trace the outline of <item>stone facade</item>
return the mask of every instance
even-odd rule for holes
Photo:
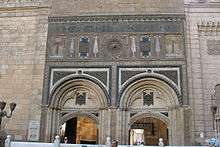
[[[124,1],[120,0],[77,0],[29,1],[3,0],[0,4],[0,32],[1,37],[0,44],[0,100],[17,103],[17,107],[11,119],[4,119],[1,127],[8,133],[13,134],[16,140],[29,140],[29,124],[34,121],[40,123],[39,140],[50,142],[56,134],[60,133],[59,127],[68,120],[78,116],[84,116],[92,119],[97,124],[98,143],[105,143],[107,136],[119,140],[119,144],[129,144],[129,131],[133,126],[133,124],[143,118],[154,118],[166,126],[168,130],[168,141],[170,145],[186,145],[203,144],[205,140],[199,136],[204,132],[206,139],[214,135],[211,108],[212,104],[211,95],[218,97],[214,92],[220,80],[218,74],[220,69],[218,65],[219,47],[219,20],[220,0],[166,0],[128,0]]]
[[[190,104],[192,108],[192,121],[191,130],[195,133],[191,133],[191,138],[197,142],[201,142],[199,135],[201,132],[205,132],[205,137],[209,138],[214,135],[213,132],[212,114],[210,108],[213,103],[211,100],[212,97],[215,93],[215,87],[219,82],[219,65],[218,67],[219,57],[218,52],[219,48],[217,44],[219,36],[219,11],[220,1],[214,1],[208,0],[200,3],[193,1],[187,4],[185,9],[186,13],[186,21],[189,22],[186,27],[187,41],[188,71],[188,79]],[[212,44],[213,47],[210,46],[210,40],[215,40],[216,44]]]

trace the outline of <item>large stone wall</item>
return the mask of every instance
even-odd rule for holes
[[[61,0],[53,0],[53,6],[51,15],[54,16],[63,16],[84,15],[109,15],[109,14],[113,15],[113,14],[117,15],[122,14],[120,15],[137,14],[154,14],[175,13],[182,14],[184,13],[183,0]]]
[[[190,124],[184,124],[185,128],[189,127],[187,133],[185,129],[186,142],[191,145],[205,141],[200,137],[200,133],[204,132],[207,139],[214,135],[212,123],[212,118],[210,108],[211,104],[211,97],[214,93],[215,86],[220,83],[219,49],[220,31],[219,25],[220,15],[220,0],[185,0],[185,13],[184,10],[183,0],[103,0],[53,0],[52,4],[50,0],[2,0],[0,3],[0,92],[0,99],[9,103],[14,101],[18,104],[11,119],[3,118],[2,128],[15,135],[16,139],[28,139],[28,126],[30,121],[34,120],[40,122],[41,112],[43,81],[47,37],[48,25],[48,16],[67,16],[90,15],[134,15],[142,14],[146,15],[159,14],[186,14],[186,48],[188,76],[189,102],[192,109],[185,115],[185,120],[190,119]],[[161,64],[166,65],[171,63],[167,61],[161,62],[154,62],[148,64],[156,65]],[[115,64],[112,69],[113,76],[116,77],[117,69]],[[146,64],[143,62],[134,62],[133,65],[136,66]],[[170,61],[174,64],[183,64],[178,61]],[[112,84],[112,91],[116,91],[115,89],[116,85]],[[84,66],[84,62],[74,64]],[[52,5],[52,12],[48,11]],[[104,63],[97,63],[100,67]],[[129,65],[132,63],[125,63],[122,65]],[[113,133],[121,130],[112,130]],[[112,83],[117,83],[114,78]],[[93,63],[87,63],[88,67]],[[116,97],[114,93],[112,97]],[[117,100],[113,100],[113,104]],[[110,123],[115,125],[115,122]],[[192,140],[187,140],[188,137]],[[71,63],[69,66],[74,65]]]
[[[211,101],[211,97],[214,93],[215,86],[220,83],[220,68],[219,63],[220,63],[218,51],[220,50],[218,43],[220,39],[220,30],[219,25],[220,13],[220,1],[214,1],[208,0],[206,1],[196,1],[188,2],[186,6],[186,20],[187,24],[186,28],[187,40],[187,51],[188,73],[188,77],[189,95],[190,105],[192,109],[191,112],[191,126],[190,130],[191,138],[191,142],[196,144],[200,143],[204,143],[204,138],[200,138],[200,134],[203,132],[205,134],[205,138],[209,138],[214,136],[212,117],[210,108],[212,103]]]
[[[18,104],[11,119],[4,118],[2,124],[2,128],[11,134],[15,134],[15,139],[23,140],[21,139],[27,139],[28,128],[30,120],[40,121],[41,113],[42,88],[43,84],[43,78],[45,59],[46,48],[47,28],[47,22],[48,6],[46,5],[43,7],[30,7],[18,2],[12,1],[2,2],[0,4],[0,65],[0,100],[6,101],[7,103],[14,102]],[[9,107],[4,108],[9,112]],[[11,8],[10,5],[14,5]]]

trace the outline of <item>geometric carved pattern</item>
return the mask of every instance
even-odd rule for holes
[[[177,86],[178,84],[178,72],[173,70],[166,70],[164,71],[154,71],[154,73],[162,74],[163,75],[167,77],[173,81]]]
[[[144,68],[145,67],[136,68],[130,67],[132,68],[120,68],[119,71],[119,76],[120,74],[119,81],[120,81],[119,86],[124,84],[128,79],[133,77],[137,75],[143,73],[147,73],[145,72],[149,73],[150,72],[159,74],[165,76],[175,83],[178,86],[180,86],[180,79],[179,68],[174,68],[170,67],[172,68],[167,67],[161,68],[146,68],[148,67]]]
[[[50,82],[50,90],[52,90],[53,86],[61,79],[66,77],[70,75],[75,76],[79,76],[79,75],[87,77],[90,77],[91,75],[91,79],[93,77],[99,80],[103,85],[105,89],[109,92],[110,77],[109,72],[110,69],[105,67],[103,68],[53,68],[51,69]]]
[[[178,18],[174,16],[170,16],[161,18],[161,17],[137,15],[137,16],[132,15],[130,16],[116,15],[114,16],[93,16],[85,17],[87,16],[79,17],[73,17],[69,18],[59,17],[53,17],[49,18],[49,24],[51,23],[54,27],[56,23],[61,24],[66,28],[65,32],[66,31],[73,33],[76,32],[128,32],[145,32],[149,30],[153,32],[181,32],[182,30],[182,24],[179,22],[182,22],[183,17],[181,16],[177,16]],[[61,29],[55,29],[52,31],[61,31]],[[78,22],[76,23],[68,23],[70,22]],[[123,21],[118,21],[121,20]],[[129,20],[131,21],[126,21]]]
[[[107,72],[105,71],[98,71],[100,72],[94,71],[84,71],[84,73],[92,76],[97,78],[98,79],[106,85],[107,85]]]
[[[148,105],[146,106],[154,105],[153,92],[148,90],[147,91],[143,91],[143,105]]]
[[[131,70],[129,71],[121,71],[121,84],[122,84],[128,80],[130,78],[138,74],[146,72],[144,71],[139,71]]]
[[[141,36],[140,39],[140,48],[142,57],[147,58],[149,58],[151,55],[151,37],[149,36]]]
[[[78,105],[85,105],[86,103],[86,92],[77,92],[76,95],[76,100],[75,104]]]
[[[55,71],[53,74],[53,79],[52,83],[54,84],[55,83],[59,80],[62,79],[62,78],[72,74],[73,74],[77,73],[73,71]]]
[[[220,40],[216,40],[212,39],[214,40],[207,40],[208,52],[209,55],[220,55]]]

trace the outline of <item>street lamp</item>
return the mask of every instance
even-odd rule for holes
[[[8,104],[10,105],[10,112],[8,115],[6,111],[4,111],[5,105],[6,107],[6,102],[2,101],[0,101],[0,128],[1,132],[0,133],[0,146],[3,146],[5,137],[5,135],[3,131],[2,132],[1,128],[2,118],[4,117],[11,118],[12,116],[12,114],[17,104],[16,103],[12,103]]]
[[[217,140],[219,137],[220,128],[219,127],[220,123],[219,125],[220,121],[220,113],[219,108],[216,103],[216,99],[215,95],[212,95],[211,98],[212,104],[211,108],[213,123],[213,129],[215,132],[215,136]]]
[[[4,117],[11,118],[13,112],[17,104],[15,103],[10,103],[10,114],[8,115],[6,111],[3,111],[6,105],[6,102],[2,101],[0,103],[0,127],[1,129],[1,124],[3,116]]]

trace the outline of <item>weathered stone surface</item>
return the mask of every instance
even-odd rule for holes
[[[28,124],[32,121],[37,121],[41,123],[40,139],[50,142],[61,123],[71,118],[81,115],[90,117],[98,123],[99,143],[105,143],[106,137],[110,136],[124,144],[128,144],[129,130],[133,122],[137,121],[143,117],[154,117],[165,122],[168,128],[169,142],[173,145],[196,145],[204,143],[204,139],[200,139],[200,133],[204,132],[206,139],[215,135],[212,124],[212,114],[209,108],[214,104],[210,96],[216,94],[215,102],[219,103],[219,93],[216,87],[220,81],[219,51],[220,29],[219,25],[220,15],[220,0],[214,0],[108,0],[52,0],[24,0],[1,0],[0,5],[0,100],[17,103],[17,107],[11,119],[3,119],[2,127],[7,132],[14,135],[17,140],[27,140]],[[87,94],[85,105],[75,101],[75,91],[85,93],[86,89],[91,92]],[[148,106],[143,105],[143,91],[155,92]],[[144,45],[152,46],[155,50],[151,58],[140,58],[141,54],[134,49],[145,52],[146,57],[150,55]],[[94,53],[89,58],[80,58],[80,48],[89,46],[89,52]],[[86,37],[90,38],[90,45],[84,46],[80,44],[80,38]],[[162,25],[166,26],[168,31],[160,30]],[[59,69],[52,75],[51,69]],[[162,79],[154,80],[155,74]],[[120,72],[124,68],[129,70],[125,72]],[[139,77],[149,76],[145,80]],[[141,38],[147,40],[145,45]],[[67,95],[64,90],[70,90]],[[74,101],[68,100],[72,96]],[[152,38],[151,44],[147,41]],[[175,67],[179,69],[172,72]],[[166,80],[170,81],[166,86]],[[179,90],[179,94],[174,93]],[[94,46],[96,41],[98,45]],[[61,112],[62,108],[66,110]]]
[[[53,6],[51,16],[59,16],[88,15],[107,15],[112,14],[117,15],[122,14],[148,14],[173,13],[171,14],[180,13],[184,14],[183,0],[165,0],[167,1],[161,0],[125,0],[127,1],[121,0],[92,0],[94,1],[86,0],[54,0],[53,2]]]

